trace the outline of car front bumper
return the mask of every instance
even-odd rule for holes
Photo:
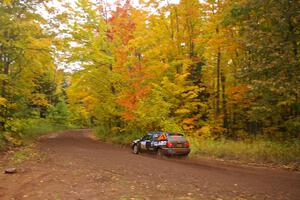
[[[180,156],[180,155],[184,156],[189,154],[190,152],[190,148],[162,148],[162,151],[164,155],[176,155]]]

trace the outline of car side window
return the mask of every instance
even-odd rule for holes
[[[157,133],[156,135],[155,133],[152,138],[153,141],[157,141],[158,137]]]
[[[144,141],[145,140],[151,140],[152,137],[150,135],[147,135],[143,136],[142,140]]]

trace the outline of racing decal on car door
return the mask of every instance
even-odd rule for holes
[[[140,142],[141,146],[141,149],[144,149],[145,151],[146,147],[146,141],[142,141]]]
[[[166,142],[168,141],[155,141],[154,143],[153,141],[153,146],[157,147],[158,146],[162,146],[166,145]]]
[[[166,134],[164,133],[160,135],[157,140],[160,141],[168,139],[167,138]]]

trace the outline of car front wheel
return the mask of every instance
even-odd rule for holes
[[[133,152],[134,154],[138,154],[139,152],[138,145],[136,143],[133,147]]]

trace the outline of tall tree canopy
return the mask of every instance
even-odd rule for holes
[[[80,30],[81,35],[72,35],[78,45],[72,50],[72,57],[81,56],[76,61],[84,59],[91,61],[85,67],[74,74],[69,94],[76,94],[84,92],[88,100],[85,107],[92,107],[92,111],[87,111],[96,123],[109,125],[109,129],[125,130],[126,131],[159,129],[181,131],[192,134],[203,134],[209,130],[210,134],[217,136],[237,137],[241,134],[267,134],[286,133],[280,136],[297,136],[299,123],[299,1],[215,1],[181,0],[178,5],[167,1],[157,1],[153,0],[142,4],[137,9],[127,1],[123,4],[119,2],[111,13],[103,14],[105,4],[93,4],[88,1],[79,1],[78,7],[90,5],[89,9],[80,9],[83,16],[87,18],[80,26],[76,25],[73,30]],[[75,95],[79,100],[72,102],[77,105],[83,98]],[[79,80],[85,83],[78,85]],[[97,11],[97,6],[103,8]],[[85,46],[87,41],[90,46]],[[98,63],[93,61],[102,60]],[[83,53],[79,50],[90,53]]]
[[[238,1],[226,0],[182,0],[177,3],[156,0],[142,1],[137,5],[132,5],[130,1],[118,1],[111,6],[105,1],[77,0],[74,4],[63,3],[61,9],[52,9],[46,1],[24,1],[12,0],[0,2],[0,126],[2,131],[12,129],[12,120],[30,117],[64,119],[68,116],[69,122],[83,126],[99,126],[107,131],[127,134],[155,130],[178,131],[197,136],[206,135],[220,137],[238,138],[245,135],[259,135],[284,138],[299,137],[300,121],[300,81],[300,5],[299,1],[283,0],[278,1],[242,0]],[[75,66],[68,73],[58,69],[64,63],[68,66]],[[38,14],[41,10],[48,13],[46,18]],[[66,112],[59,113],[60,108]]]

